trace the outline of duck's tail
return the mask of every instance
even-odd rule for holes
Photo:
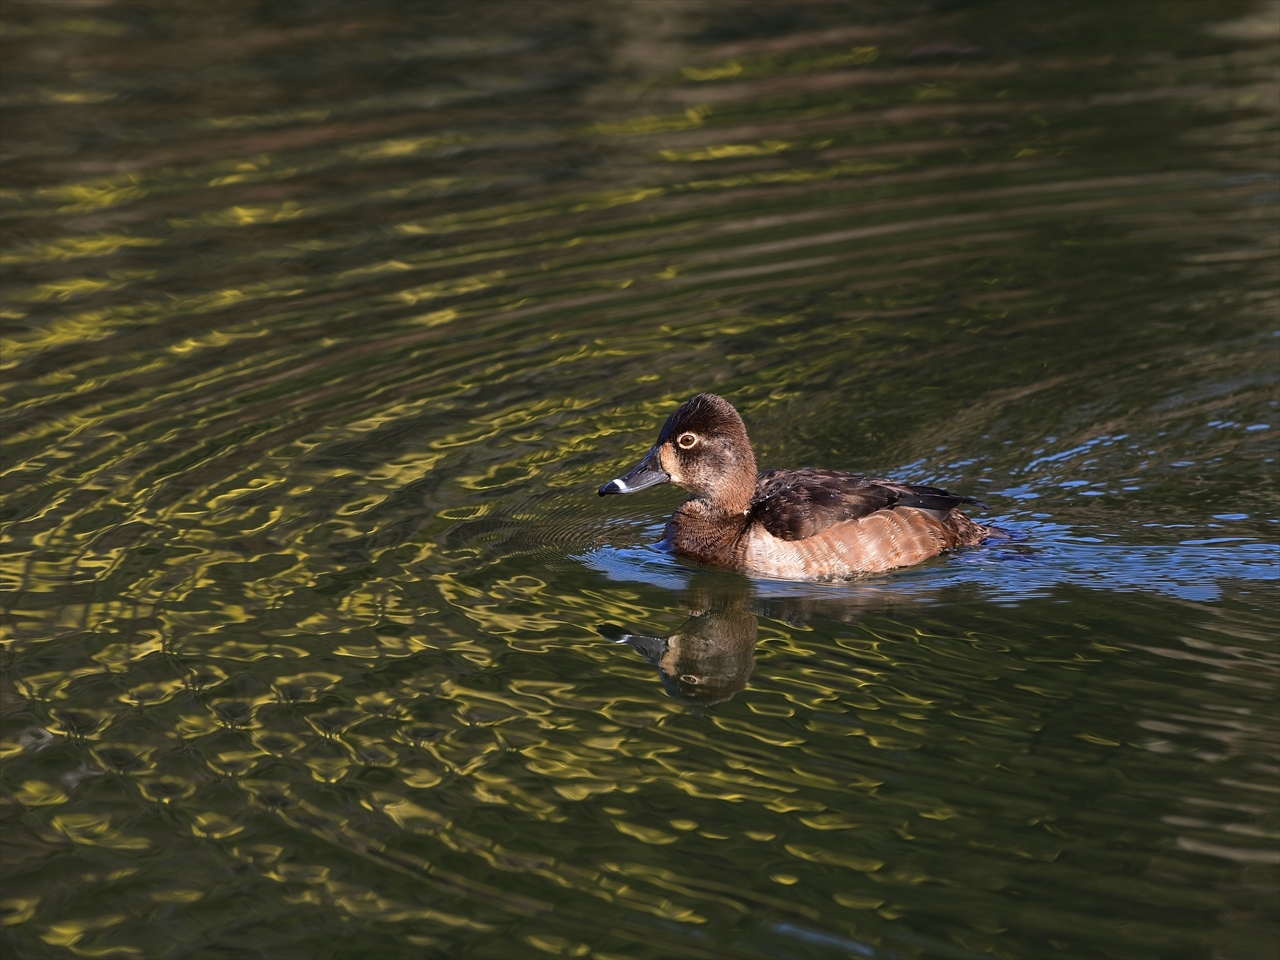
[[[977,545],[990,538],[1004,539],[1009,538],[1007,534],[995,527],[982,525],[973,520],[956,507],[947,514],[944,524],[956,537],[956,545]]]

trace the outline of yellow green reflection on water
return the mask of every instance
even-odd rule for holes
[[[1275,582],[1277,52],[1275,21],[1248,4],[1088,6],[805,4],[551,4],[533,7],[230,6],[189,11],[111,5],[75,18],[53,5],[0,11],[6,67],[0,461],[4,955],[751,956],[1254,956],[1275,941]],[[644,452],[675,405],[700,389],[724,394],[744,413],[762,466],[824,466],[941,485],[982,498],[1010,539],[857,584],[797,586],[691,569],[652,547],[680,495],[670,487],[604,500],[594,490]]]

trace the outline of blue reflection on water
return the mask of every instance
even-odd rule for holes
[[[909,595],[931,593],[943,587],[978,586],[988,593],[993,602],[1008,603],[1049,595],[1055,588],[1068,585],[1115,591],[1159,593],[1193,601],[1211,601],[1219,598],[1223,580],[1266,582],[1280,581],[1280,545],[1233,537],[1187,540],[1175,545],[1127,545],[1074,533],[1064,525],[1032,522],[1016,523],[996,523],[1011,534],[1010,538],[959,551],[922,566],[850,582],[827,584],[754,579],[756,590],[762,596],[794,596],[854,590]],[[597,548],[576,558],[613,580],[648,583],[675,591],[687,586],[694,571],[655,546]]]
[[[812,930],[793,923],[775,922],[771,926],[772,931],[781,935],[798,939],[823,947],[837,950],[844,954],[865,957],[892,957],[894,954],[878,951],[869,945],[833,934]]]

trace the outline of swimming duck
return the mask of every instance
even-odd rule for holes
[[[652,448],[633,470],[599,487],[599,495],[631,493],[670,481],[691,493],[667,523],[662,544],[677,555],[699,563],[763,577],[793,580],[834,580],[916,564],[954,547],[980,543],[996,531],[973,521],[960,510],[963,504],[982,506],[977,500],[934,487],[902,484],[823,469],[769,470],[758,474],[753,450],[741,417],[727,400],[704,392],[693,397],[668,418]]]

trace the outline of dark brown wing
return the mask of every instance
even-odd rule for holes
[[[955,495],[939,488],[872,479],[835,471],[804,469],[767,471],[759,476],[751,508],[751,519],[761,523],[770,534],[784,540],[805,539],[836,523],[861,518],[881,510],[909,507],[933,512],[941,518],[958,505],[979,503],[973,498]]]

